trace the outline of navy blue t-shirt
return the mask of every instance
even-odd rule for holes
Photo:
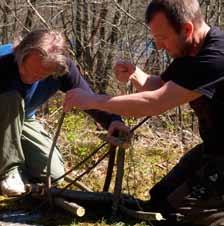
[[[224,154],[224,135],[223,131],[224,127],[224,33],[217,27],[210,28],[203,45],[199,52],[196,56],[188,56],[180,58],[174,60],[167,69],[161,76],[162,80],[166,82],[171,81],[187,89],[197,91],[203,94],[203,96],[191,102],[190,105],[194,109],[199,121],[199,127],[201,138],[203,139],[206,153],[213,153]]]

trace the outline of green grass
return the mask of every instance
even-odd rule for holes
[[[181,129],[176,124],[176,118],[170,113],[159,117],[154,117],[138,129],[133,137],[131,146],[126,150],[125,171],[123,182],[122,192],[144,200],[149,198],[149,189],[156,183],[172,168],[187,149],[199,141],[196,135],[192,134],[192,139],[187,139],[183,145],[183,134]],[[105,131],[98,130],[94,122],[81,112],[75,110],[75,112],[67,114],[63,124],[59,139],[58,144],[66,162],[66,168],[68,169],[75,165],[91,153],[99,145],[103,142],[101,139],[105,135]],[[140,226],[151,225],[147,222],[133,222],[133,220],[128,220],[113,222],[108,221],[108,219],[101,218],[97,219],[77,218],[68,214],[63,211],[55,211],[45,207],[41,209],[43,217],[35,223],[46,225],[57,225],[66,226],[70,225],[87,226],[103,226],[107,225],[122,226],[127,226],[131,225]],[[102,191],[104,180],[106,173],[107,161],[105,160],[86,176],[82,178],[82,182],[84,183],[94,191]],[[17,210],[22,206],[29,211],[29,204],[31,204],[31,209],[39,205],[35,202],[33,205],[30,200],[24,205],[17,201],[7,200],[0,200],[1,213],[9,209]],[[60,117],[60,111],[53,113],[57,108],[51,108],[48,117],[44,116],[47,120],[47,126],[50,132],[54,132],[57,127],[57,121]],[[106,147],[94,156],[87,164],[82,166],[76,173],[80,173],[97,160],[108,147]],[[184,113],[184,129],[188,130],[188,134],[190,134],[190,115]],[[133,119],[127,119],[127,122],[131,127],[140,122]],[[109,191],[113,192],[114,177]]]

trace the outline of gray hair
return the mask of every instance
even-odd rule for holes
[[[149,24],[156,13],[161,12],[163,12],[166,16],[168,20],[175,30],[178,32],[181,30],[181,25],[184,23],[191,21],[195,26],[199,26],[203,23],[204,19],[202,14],[198,0],[152,0],[149,4],[146,11],[145,16],[145,20],[146,24]]]
[[[29,33],[19,43],[14,45],[14,49],[16,61],[18,65],[22,64],[26,56],[33,51],[39,51],[45,64],[53,63],[56,65],[56,69],[55,74],[60,75],[62,75],[68,72],[67,57],[67,47],[66,42],[64,37],[61,33],[57,31],[43,30],[36,30]]]

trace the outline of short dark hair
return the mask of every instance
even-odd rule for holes
[[[190,21],[195,25],[201,25],[204,20],[200,7],[198,0],[152,0],[149,4],[146,11],[145,16],[145,23],[148,24],[150,23],[155,14],[159,12],[163,12],[166,16],[168,20],[175,30],[178,32],[181,30],[181,24]]]

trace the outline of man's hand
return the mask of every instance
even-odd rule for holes
[[[91,109],[91,104],[94,100],[95,99],[95,95],[94,94],[79,88],[74,88],[76,89],[72,89],[67,92],[64,100],[63,107],[65,112],[71,111],[70,110],[74,107],[76,107],[80,109],[85,110]]]
[[[128,82],[130,79],[131,75],[135,72],[136,66],[131,63],[131,62],[123,60],[118,60],[120,61],[117,61],[114,67],[114,72],[116,77],[118,81],[123,82]]]
[[[111,123],[108,129],[107,139],[106,140],[111,144],[115,146],[121,146],[125,148],[129,148],[128,147],[130,143],[131,137],[132,135],[129,128],[126,126],[125,126],[123,122],[117,120],[112,122]],[[117,133],[119,135],[116,137],[113,135]]]

